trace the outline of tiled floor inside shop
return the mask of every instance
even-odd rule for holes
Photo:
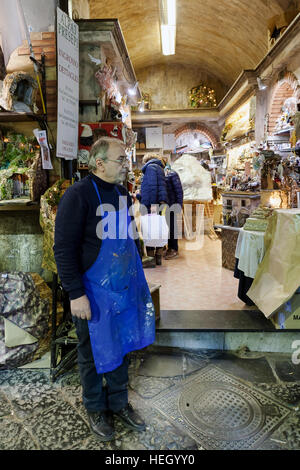
[[[278,354],[252,353],[244,349],[233,353],[225,353],[214,351],[190,351],[151,347],[131,355],[129,397],[131,402],[140,412],[147,424],[146,432],[138,433],[126,430],[120,422],[116,420],[116,439],[108,443],[101,443],[90,433],[84,408],[82,404],[79,377],[76,367],[62,376],[53,384],[49,379],[49,370],[31,370],[17,369],[0,371],[0,449],[96,450],[100,449],[115,450],[159,450],[256,449],[285,450],[300,449],[300,367],[293,364],[290,357]]]
[[[146,277],[149,282],[161,285],[160,294],[160,302],[162,310],[241,310],[250,309],[237,297],[238,287],[238,280],[233,277],[233,271],[226,269],[222,267],[221,240],[212,240],[205,235],[203,247],[199,250],[191,251],[185,248],[191,246],[191,242],[186,242],[182,239],[179,243],[179,249],[180,257],[172,260],[163,260],[163,265],[155,268],[149,268],[145,270]]]

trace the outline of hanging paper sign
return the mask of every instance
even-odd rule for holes
[[[42,168],[45,169],[49,170],[53,169],[52,163],[51,160],[51,156],[50,149],[48,143],[47,135],[46,131],[41,131],[37,129],[36,128],[33,132],[39,144],[41,149],[42,163]]]
[[[57,157],[64,158],[68,160],[76,159],[78,150],[78,127],[79,105],[79,29],[77,24],[66,14],[61,9],[57,8],[57,62],[58,84],[58,103],[57,132]]]
[[[163,137],[163,146],[164,150],[174,150],[176,146],[176,143],[175,134],[164,134]]]

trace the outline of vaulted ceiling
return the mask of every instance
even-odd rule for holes
[[[221,81],[227,89],[232,84],[244,69],[254,68],[268,51],[268,20],[274,16],[297,4],[297,0],[177,0],[177,32],[176,55],[167,57],[162,55],[161,51],[159,25],[159,0],[90,0],[90,18],[118,18],[122,29],[130,56],[137,75],[141,69],[159,64],[173,64],[198,67],[207,74],[215,77]]]

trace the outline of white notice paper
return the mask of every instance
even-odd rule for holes
[[[41,148],[42,161],[42,165],[43,169],[51,170],[53,168],[51,160],[51,156],[50,149],[48,144],[47,135],[46,131],[41,131],[37,129],[36,128],[33,132]]]
[[[163,147],[163,140],[162,127],[153,127],[151,128],[146,128],[146,147],[147,149],[151,148],[155,149],[157,148],[162,149]]]
[[[77,24],[66,14],[57,7],[57,62],[58,84],[58,97],[57,140],[57,156],[69,160],[76,159],[78,151],[78,128],[79,106],[79,29]]]
[[[175,134],[164,134],[163,137],[163,146],[164,150],[170,150],[174,151],[175,147],[176,147],[176,143]]]

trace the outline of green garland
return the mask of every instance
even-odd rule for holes
[[[22,134],[13,133],[9,133],[5,139],[1,142],[0,149],[0,169],[21,168],[28,168],[32,164],[35,154],[34,147],[38,146],[37,145],[37,140],[33,137],[29,138]]]
[[[57,181],[56,182],[56,183],[45,192],[44,197],[47,203],[52,207],[58,206],[60,200],[62,196],[61,193],[63,189],[62,185],[68,180],[62,179]]]
[[[217,107],[215,92],[216,91],[211,88],[210,88],[203,84],[199,84],[197,87],[193,87],[190,91],[189,94],[189,98],[190,106],[194,108],[213,107]]]

